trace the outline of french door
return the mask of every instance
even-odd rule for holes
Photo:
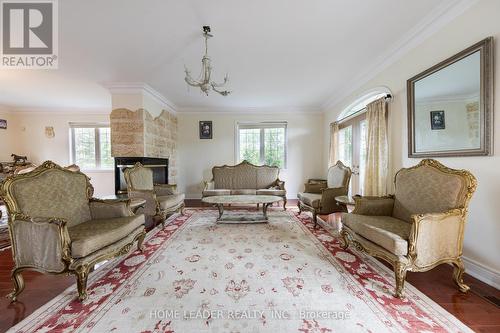
[[[366,141],[367,143],[366,114],[364,113],[339,124],[338,143],[338,157],[343,163],[351,168],[352,174],[350,185],[349,194],[354,195],[358,194],[363,195],[363,183],[367,148]]]

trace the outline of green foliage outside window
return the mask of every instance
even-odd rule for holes
[[[245,160],[253,164],[260,165],[266,165],[277,166],[281,168],[285,168],[285,148],[286,144],[285,139],[285,127],[265,128],[243,128],[239,129],[239,150],[240,160]]]

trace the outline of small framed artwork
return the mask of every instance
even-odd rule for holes
[[[440,130],[445,129],[445,114],[444,110],[440,110],[438,111],[430,111],[431,130]]]
[[[3,119],[0,119],[0,129],[7,129],[7,120]]]
[[[199,133],[200,139],[212,139],[213,135],[213,126],[212,121],[199,121]]]

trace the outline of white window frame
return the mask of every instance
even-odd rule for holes
[[[95,137],[95,153],[96,167],[89,169],[83,169],[89,171],[95,170],[102,171],[107,171],[114,170],[111,168],[103,168],[101,165],[101,158],[99,128],[110,128],[110,123],[91,123],[69,122],[70,134],[70,164],[76,164],[76,155],[75,132],[75,128],[93,128],[95,131],[94,139]]]
[[[284,139],[284,166],[280,169],[287,169],[288,151],[288,123],[285,121],[281,121],[277,122],[236,122],[235,129],[235,159],[236,163],[241,163],[242,161],[240,158],[240,145],[239,138],[240,140],[239,129],[261,129],[260,138],[260,155],[261,159],[259,164],[264,166],[265,162],[264,158],[265,152],[265,146],[264,129],[269,128],[284,128],[285,132]]]

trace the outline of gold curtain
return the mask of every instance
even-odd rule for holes
[[[335,123],[330,124],[330,143],[329,156],[329,160],[328,167],[332,166],[337,162],[338,158],[337,149],[338,151],[338,138],[339,128],[338,123],[334,122]]]
[[[367,105],[366,119],[367,123],[367,150],[365,176],[363,181],[364,187],[364,195],[371,196],[381,196],[387,194],[388,157],[387,121],[386,117],[387,105],[384,97]]]

